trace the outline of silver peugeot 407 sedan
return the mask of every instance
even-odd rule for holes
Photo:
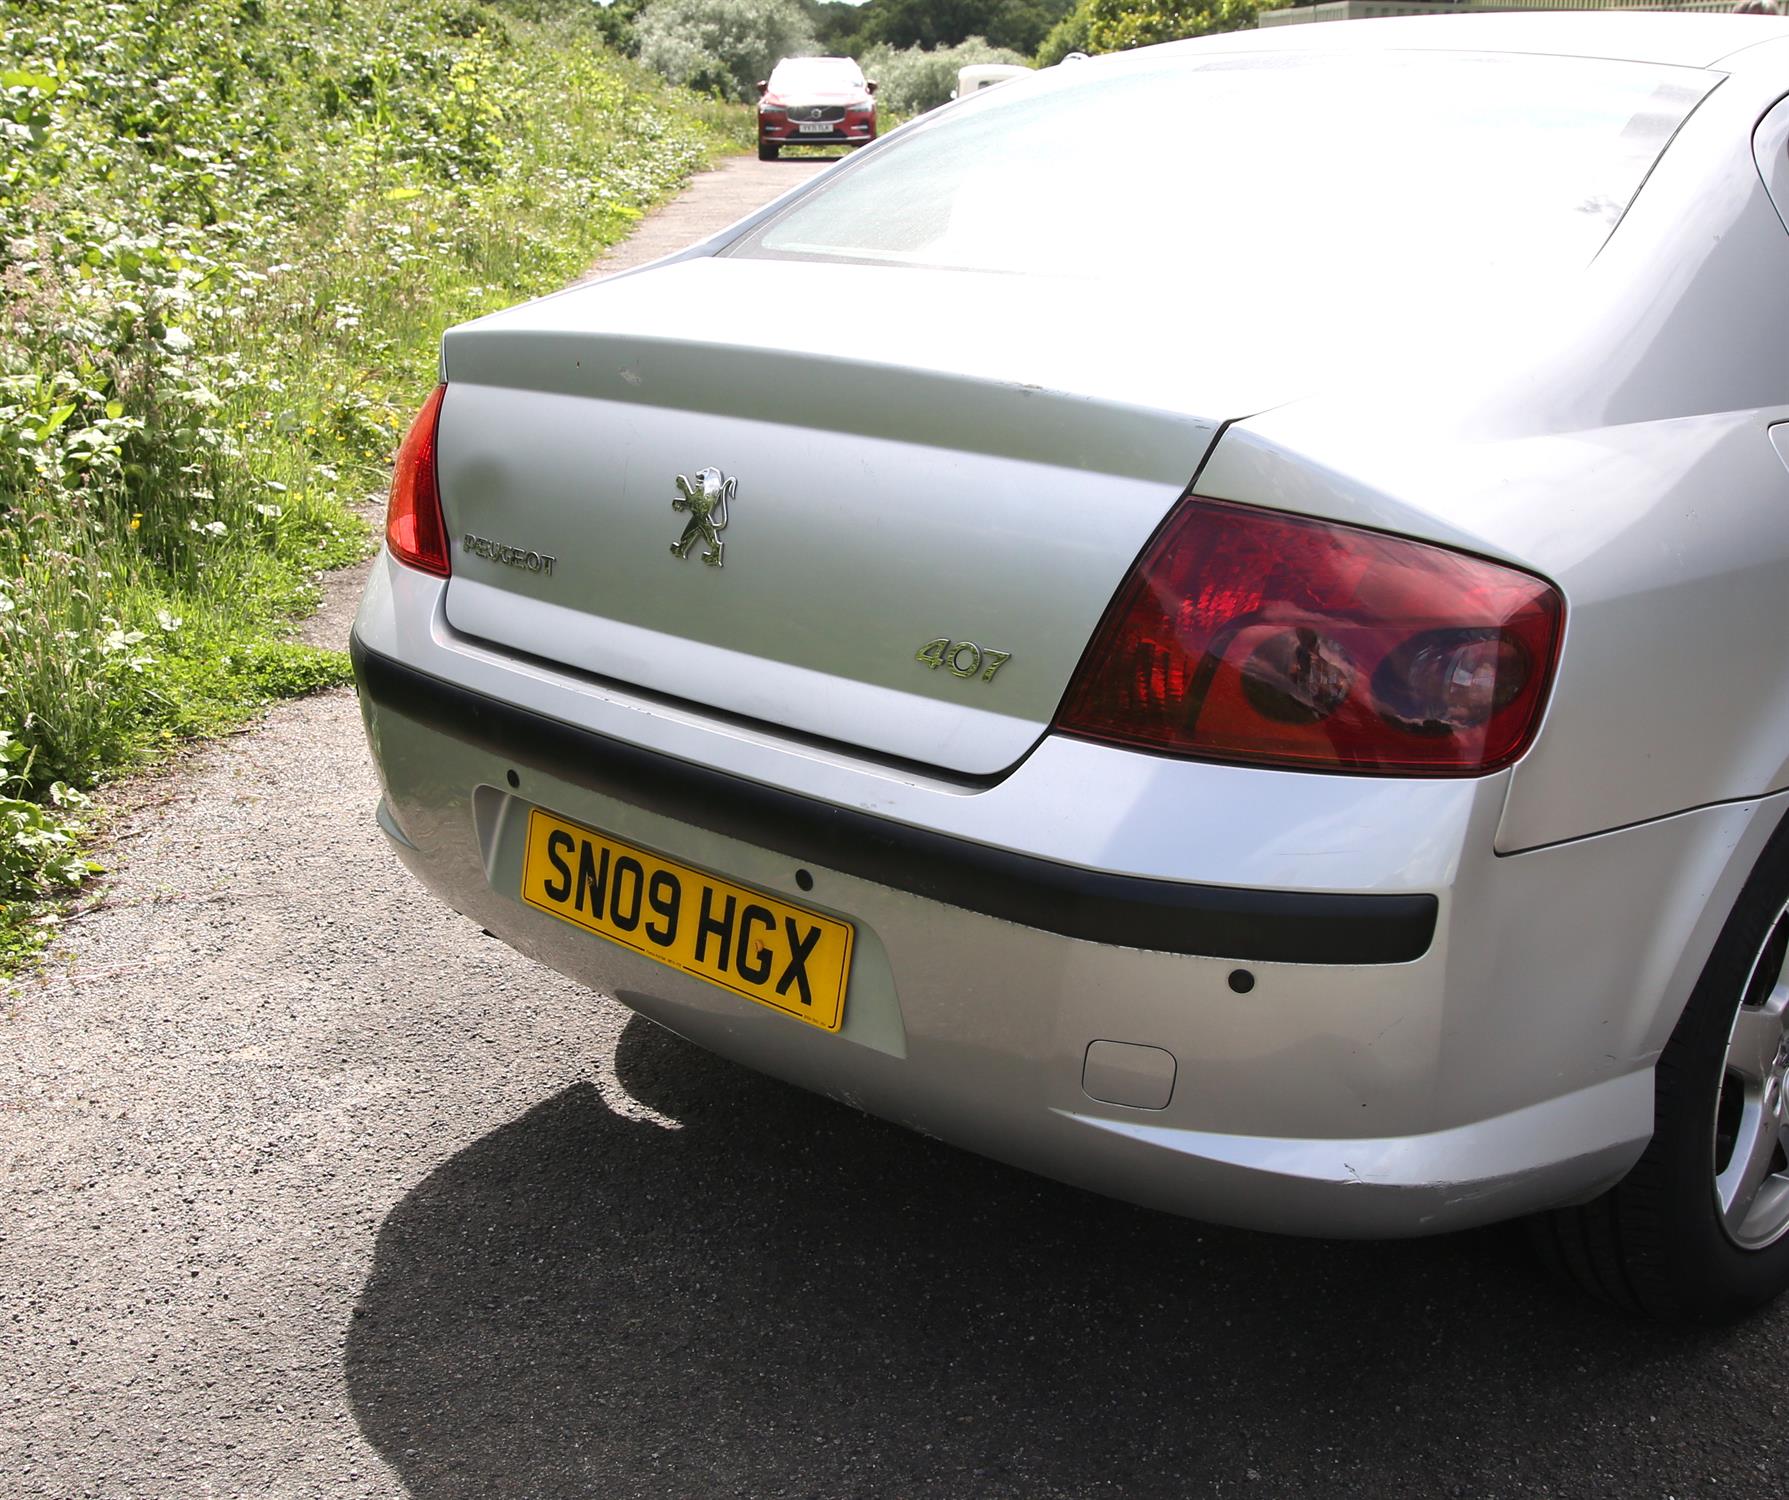
[[[1059,67],[935,111],[687,253],[448,331],[436,390],[398,453],[387,540],[355,625],[361,704],[385,792],[377,816],[399,857],[435,894],[512,945],[716,1052],[981,1152],[1122,1198],[1234,1224],[1321,1235],[1412,1235],[1531,1215],[1542,1247],[1595,1291],[1655,1315],[1720,1316],[1763,1301],[1789,1282],[1789,982],[1789,22],[1764,18],[1600,13],[1412,19],[1244,32]]]

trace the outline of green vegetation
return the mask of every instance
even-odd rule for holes
[[[632,22],[640,60],[671,82],[742,103],[758,99],[756,81],[765,80],[781,57],[817,55],[817,40],[798,0],[652,0]]]
[[[756,86],[783,57],[818,55],[855,56],[867,76],[878,81],[883,128],[947,101],[955,88],[957,70],[966,64],[988,62],[1026,63],[1053,20],[1064,12],[1070,0],[870,0],[860,8],[815,0],[623,0],[605,9],[606,25],[621,46],[631,46],[640,60],[669,81],[724,99],[751,102],[757,98]],[[990,29],[986,36],[973,27],[978,21]]]
[[[1260,7],[1255,0],[1051,0],[869,0],[857,8],[830,0],[802,0],[822,50],[864,58],[874,47],[935,51],[977,40],[985,47],[1020,52],[1040,66],[1052,66],[1070,51],[1109,52],[1209,33],[1253,27]],[[1005,56],[965,58],[965,62],[1010,60]]]
[[[1041,68],[1054,65],[1070,52],[1108,52],[1255,25],[1259,0],[870,0],[858,7],[831,0],[617,0],[602,12],[607,35],[673,82],[737,101],[755,98],[753,86],[780,57],[815,54],[856,57],[868,76],[878,80],[884,113],[898,120],[947,101],[959,67],[980,62],[1032,62]]]
[[[1055,66],[1072,52],[1092,53],[1089,11],[1091,0],[1082,1],[1061,18],[1044,37],[1033,60],[1039,68]]]
[[[1052,66],[1070,51],[1083,51],[1091,54],[1124,50],[1174,40],[1254,27],[1262,5],[1256,0],[1082,0],[1060,20],[1039,45],[1036,58],[1037,66]]]
[[[973,37],[982,39],[990,46],[1031,55],[1054,23],[1071,8],[1071,0],[869,0],[856,10],[857,25],[851,44],[858,53],[876,43],[896,49],[922,48],[928,51],[956,46]]]
[[[1041,68],[1054,65],[1070,52],[1102,53],[1255,25],[1260,0],[870,0],[858,7],[835,0],[616,0],[601,12],[606,36],[670,80],[723,98],[751,101],[755,84],[781,57],[818,54],[854,57],[879,84],[885,115],[899,119],[946,102],[960,66],[983,62],[1032,62]]]
[[[442,326],[564,283],[714,150],[750,143],[747,112],[675,94],[601,45],[615,23],[578,0],[7,0],[0,27],[0,968],[26,944],[22,904],[78,884],[87,871],[72,840],[83,804],[79,789],[169,743],[236,723],[259,703],[346,679],[343,656],[285,642],[287,624],[315,600],[315,571],[354,559],[371,544],[354,507],[381,498],[394,441],[430,386]]]
[[[970,36],[960,43],[927,50],[919,47],[896,50],[880,43],[866,49],[858,58],[867,77],[879,81],[878,100],[890,117],[908,117],[937,107],[949,101],[957,87],[960,67],[983,63],[1029,64],[1030,58],[1016,51],[994,46],[980,36]]]
[[[49,787],[48,806],[8,794],[8,786],[16,787],[20,780],[10,769],[24,759],[24,751],[5,730],[0,730],[0,976],[36,946],[34,939],[42,932],[26,926],[34,899],[77,889],[95,869],[79,852],[77,819],[87,804],[87,797],[59,782]]]

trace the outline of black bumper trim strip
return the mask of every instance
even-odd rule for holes
[[[350,645],[359,691],[373,704],[525,768],[531,768],[661,815],[808,863],[1028,927],[1097,943],[1222,959],[1337,965],[1376,965],[1413,961],[1429,950],[1439,905],[1434,894],[1326,894],[1228,888],[1109,874],[985,846],[808,798],[602,736],[425,674],[369,649],[356,635]]]

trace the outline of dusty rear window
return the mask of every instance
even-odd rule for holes
[[[1271,53],[1166,57],[1112,68],[1077,63],[965,102],[838,175],[727,253],[758,257],[835,260],[1179,284],[1220,296],[1228,283],[1323,278],[1345,296],[1348,278],[1363,273],[1383,282],[1404,268],[1517,274],[1580,266],[1594,256],[1676,129],[1719,78],[1703,70],[1570,58],[1438,53]]]

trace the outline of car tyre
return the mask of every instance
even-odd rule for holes
[[[765,162],[777,160],[780,149],[779,145],[760,142],[758,146],[758,159]]]
[[[1655,1067],[1655,1132],[1641,1158],[1619,1184],[1585,1205],[1549,1212],[1530,1221],[1531,1238],[1552,1268],[1604,1300],[1658,1319],[1715,1322],[1735,1317],[1778,1296],[1789,1284],[1789,1101],[1784,1100],[1789,1014],[1789,819],[1784,819],[1755,866]]]

